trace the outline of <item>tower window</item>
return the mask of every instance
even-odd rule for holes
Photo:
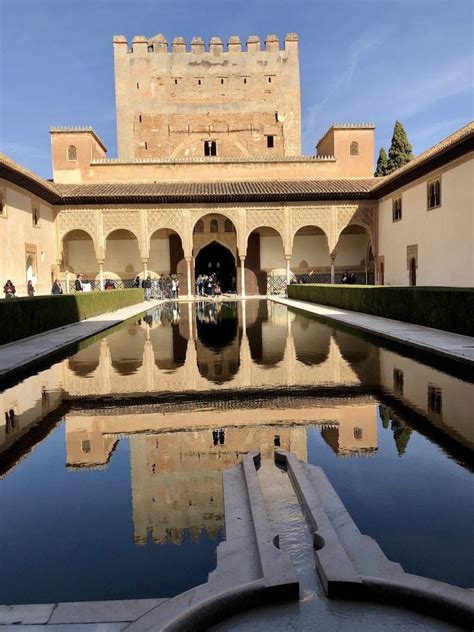
[[[268,83],[271,83],[272,82],[272,78],[270,75],[268,78]]]
[[[247,83],[247,79],[245,76],[243,79],[243,83],[246,84]]]
[[[39,225],[39,211],[38,207],[34,206],[33,205],[32,212],[32,224],[35,228],[36,227]]]
[[[68,161],[77,161],[77,150],[76,146],[72,145],[69,145],[68,148],[67,155]]]
[[[442,393],[441,389],[433,385],[429,384],[428,387],[428,411],[435,414],[440,415],[442,414]]]
[[[224,83],[224,78],[221,78],[220,82],[222,86]]]
[[[197,83],[199,84],[197,85],[201,85],[201,79],[198,79]]]
[[[142,115],[139,115],[139,121],[141,124],[142,120]]]
[[[359,156],[359,143],[355,141],[353,141],[350,145],[350,156]]]
[[[267,148],[274,148],[274,136],[272,135],[268,135],[267,138]]]
[[[149,149],[148,148],[147,142],[145,140],[144,145],[145,150]]]
[[[212,140],[207,140],[205,141],[204,142],[204,155],[207,156],[216,156],[217,154],[217,150],[216,141]]]
[[[136,83],[136,88],[139,89],[139,82]]]
[[[213,233],[217,233],[219,232],[218,223],[217,219],[212,219],[210,222],[210,232]]]
[[[174,80],[175,85],[179,84],[178,83],[178,79],[176,77]]]

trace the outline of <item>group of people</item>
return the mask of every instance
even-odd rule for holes
[[[196,295],[201,296],[209,296],[207,297],[219,296],[222,294],[222,290],[216,274],[212,273],[211,275],[205,275],[199,274],[195,282],[196,291]]]
[[[134,283],[134,287],[139,288],[143,288],[145,292],[145,300],[151,300],[152,298],[160,300],[167,299],[179,299],[179,280],[177,275],[166,275],[162,274],[153,280],[149,274],[145,279],[141,280],[139,276],[136,277]]]
[[[356,277],[354,273],[350,272],[346,269],[342,277],[341,282],[343,284],[355,284],[356,282]]]
[[[16,287],[10,279],[5,283],[3,290],[5,299],[12,298],[16,298]],[[35,293],[35,289],[31,278],[27,283],[27,294],[29,297],[33,297]]]

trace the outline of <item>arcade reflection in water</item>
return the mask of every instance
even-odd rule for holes
[[[67,468],[84,470],[107,467],[119,440],[127,438],[130,446],[131,486],[135,542],[180,542],[186,529],[197,540],[203,528],[214,538],[223,526],[222,470],[234,465],[250,450],[261,450],[263,457],[272,458],[275,447],[295,452],[299,459],[307,460],[307,427],[318,424],[323,439],[337,456],[369,456],[377,453],[377,421],[380,413],[383,427],[392,432],[400,457],[407,451],[412,428],[410,412],[440,433],[435,438],[448,453],[455,444],[471,450],[474,446],[474,431],[468,415],[473,396],[471,384],[290,311],[281,305],[264,301],[170,304],[155,308],[138,321],[88,345],[73,356],[1,393],[0,455],[3,475],[16,465],[65,413]]]

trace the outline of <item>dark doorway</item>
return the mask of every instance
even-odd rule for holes
[[[415,258],[412,258],[410,262],[410,286],[416,286],[416,262]]]
[[[195,261],[195,272],[196,278],[199,274],[208,275],[215,273],[221,287],[222,292],[235,292],[236,284],[236,268],[234,256],[227,248],[216,242],[212,242],[200,250]]]

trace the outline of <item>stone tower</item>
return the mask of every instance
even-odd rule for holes
[[[212,37],[207,51],[201,37],[193,37],[188,51],[183,38],[175,37],[170,52],[164,35],[158,35],[149,40],[143,36],[134,37],[130,49],[124,36],[114,36],[116,108],[119,159],[176,159],[217,157],[224,158],[300,156],[300,86],[297,34],[287,34],[282,50],[275,35],[268,35],[262,50],[258,36],[249,36],[245,51],[238,36],[230,36],[226,51],[220,37]]]

